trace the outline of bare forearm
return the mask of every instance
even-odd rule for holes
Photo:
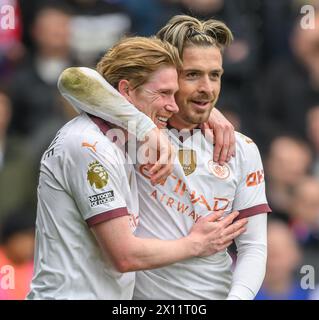
[[[190,258],[199,256],[203,257],[212,255],[228,246],[234,235],[240,234],[245,230],[244,226],[246,222],[235,225],[228,228],[229,225],[238,214],[238,212],[234,212],[224,219],[218,220],[223,216],[223,211],[218,211],[211,215],[202,218],[193,225],[188,236],[174,240],[165,240],[142,238],[135,237],[132,233],[129,227],[129,219],[128,215],[97,224],[92,229],[101,248],[105,255],[113,262],[116,269],[121,272],[125,272],[157,268]],[[226,235],[221,237],[222,233]]]
[[[121,271],[124,272],[158,268],[164,266],[186,259],[191,258],[197,255],[199,250],[197,245],[187,237],[176,240],[167,240],[149,239],[135,238],[131,246],[127,248],[125,257],[121,263]]]

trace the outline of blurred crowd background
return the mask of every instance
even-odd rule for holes
[[[0,0],[0,236],[0,284],[5,275],[4,265],[12,265],[15,271],[15,289],[5,289],[0,285],[0,299],[23,299],[31,279],[36,203],[36,191],[40,157],[60,127],[75,115],[74,111],[59,95],[56,86],[58,76],[65,67],[78,65],[93,67],[104,52],[124,35],[153,35],[175,14],[184,13],[203,18],[214,18],[224,20],[234,33],[235,41],[225,52],[222,94],[217,106],[239,131],[251,137],[259,146],[263,159],[267,185],[267,196],[273,211],[269,218],[269,252],[266,278],[257,299],[319,299],[318,290],[305,290],[300,287],[301,280],[305,275],[300,272],[302,265],[313,266],[314,277],[307,282],[312,288],[312,281],[319,284],[319,0],[148,0]],[[315,29],[302,29],[300,23],[302,16],[301,7],[305,5],[312,5],[315,9]],[[3,29],[6,24],[3,8],[8,4],[14,8],[14,29]]]

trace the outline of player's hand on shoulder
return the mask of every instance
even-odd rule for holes
[[[145,142],[147,144],[148,156],[148,168],[151,175],[150,181],[153,185],[164,182],[167,178],[173,171],[173,167],[174,161],[176,154],[174,146],[170,142],[166,134],[157,128],[153,128],[148,135]]]
[[[235,147],[235,134],[234,127],[223,115],[220,111],[214,108],[211,113],[207,123],[202,124],[202,129],[205,130],[205,136],[213,141],[214,145],[214,150],[213,159],[221,165],[223,165],[230,160],[233,155],[234,157],[236,152]]]

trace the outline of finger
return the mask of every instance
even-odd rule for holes
[[[224,244],[219,246],[218,249],[219,252],[224,250],[228,248],[233,242],[232,240],[230,241],[229,241]]]
[[[223,133],[221,129],[221,128],[217,129],[216,129],[214,133],[214,140],[215,144],[214,147],[214,151],[213,158],[215,162],[218,162],[222,148],[223,144]]]
[[[163,164],[161,164],[157,161],[158,162],[154,162],[156,163],[150,167],[149,172],[152,176],[153,175],[155,174],[161,169],[162,165]]]
[[[166,152],[162,151],[160,154],[159,158],[150,169],[150,174],[154,174],[159,171],[162,167],[168,165],[172,163],[172,159],[170,155]]]
[[[222,226],[223,227],[225,228],[226,227],[231,224],[232,224],[233,220],[239,215],[239,212],[237,211],[235,211],[233,212],[227,216],[222,220],[220,222]]]
[[[234,240],[236,238],[247,230],[247,228],[245,227],[243,227],[241,228],[234,233],[233,238]]]
[[[171,174],[172,170],[172,166],[168,165],[167,166],[163,166],[156,174],[152,175],[151,176],[151,182],[153,185],[156,184],[161,183],[161,182],[166,180],[169,175]]]
[[[158,160],[156,162],[162,165],[165,165],[171,162],[171,150],[167,149],[162,149],[158,154]]]
[[[226,130],[225,129],[223,140],[223,145],[221,150],[220,155],[218,162],[220,165],[224,165],[227,159],[228,151],[229,153],[230,141],[230,132]]]
[[[206,123],[203,123],[201,127],[203,132],[204,132],[204,137],[209,141],[212,143],[214,143],[214,136],[212,128],[210,128],[209,124],[205,122]]]
[[[230,158],[235,156],[236,152],[236,140],[234,130],[232,130],[230,134],[230,138],[229,143],[230,143],[229,150],[227,156],[227,161],[226,159],[227,163],[230,159]]]
[[[158,160],[154,164],[165,165],[175,162],[174,161],[176,154],[174,147],[170,145],[168,145],[168,146],[162,149],[160,149],[160,151],[158,154]]]
[[[226,236],[227,235],[223,235],[221,239],[221,245],[225,245],[224,244],[234,240],[235,239],[240,235],[246,231],[247,230],[246,227],[243,227],[239,229],[234,232],[231,233]]]
[[[237,227],[235,228],[241,227],[247,224],[248,223],[248,219],[247,218],[243,218],[241,219],[240,219],[233,223],[233,226]]]
[[[225,228],[222,235],[227,236],[236,232],[240,229],[244,227],[246,227],[247,222],[243,221],[244,222],[240,221],[240,223],[238,223],[232,224]]]
[[[217,210],[219,211],[214,211],[214,213],[206,217],[207,219],[207,221],[212,222],[218,221],[223,215],[224,214],[224,210]]]

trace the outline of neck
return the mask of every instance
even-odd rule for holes
[[[198,124],[196,124],[190,123],[186,121],[177,115],[173,115],[168,121],[170,126],[174,128],[179,130],[186,129],[190,130],[194,129],[198,127]]]

